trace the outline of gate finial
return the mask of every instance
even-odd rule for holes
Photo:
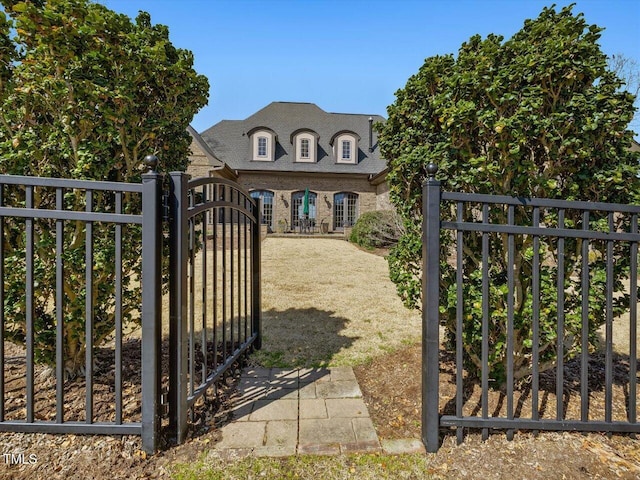
[[[429,175],[428,180],[431,181],[435,180],[435,176],[438,170],[438,167],[436,163],[430,162],[426,167],[427,174]]]
[[[144,158],[144,162],[148,169],[148,173],[156,173],[156,171],[158,164],[158,157],[154,155],[148,155]]]

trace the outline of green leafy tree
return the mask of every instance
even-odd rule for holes
[[[582,14],[574,15],[570,6],[559,11],[546,7],[537,19],[525,21],[523,28],[506,42],[500,35],[474,36],[462,45],[456,57],[449,55],[430,57],[396,94],[396,100],[388,109],[388,122],[379,126],[381,151],[388,161],[391,199],[404,220],[405,233],[389,257],[390,275],[407,307],[420,308],[422,267],[421,258],[422,184],[428,176],[425,168],[430,162],[437,163],[444,190],[461,192],[624,203],[637,202],[639,187],[637,156],[629,151],[631,132],[626,129],[634,114],[633,95],[620,89],[621,80],[607,68],[607,59],[597,43],[602,28],[586,24]],[[491,237],[490,350],[491,377],[499,384],[504,380],[506,363],[507,259],[506,239],[496,235]],[[531,273],[532,237],[520,235],[515,246],[515,378],[522,378],[530,372],[531,339]],[[464,292],[466,300],[464,338],[467,365],[473,373],[479,373],[481,345],[481,237],[477,234],[465,234]],[[556,362],[556,243],[548,240],[541,245],[544,261],[542,274],[540,359],[544,370]],[[581,242],[567,239],[565,269],[566,313],[565,356],[573,355],[580,347],[580,284],[574,280],[579,270]],[[604,321],[604,245],[591,242],[590,336],[595,341],[595,331]],[[452,339],[455,334],[455,269],[444,260],[452,248],[452,239],[445,232],[441,236],[441,315]],[[628,273],[628,260],[622,251],[615,251],[616,292],[622,292],[622,280]],[[516,223],[531,224],[531,210],[516,209]],[[579,213],[567,211],[566,226],[581,229]],[[506,222],[506,210],[495,208],[490,213],[492,222]],[[592,214],[590,227],[607,229],[607,220]],[[616,312],[628,305],[628,296],[616,296]],[[615,228],[628,228],[629,218],[615,218]],[[477,218],[477,206],[464,212],[465,219]],[[550,226],[557,225],[557,217],[549,214],[543,220]],[[446,209],[442,214],[451,220],[453,213]]]
[[[0,171],[11,174],[134,182],[141,182],[142,160],[147,154],[158,154],[165,171],[186,169],[190,139],[186,129],[195,114],[207,101],[209,81],[194,70],[192,53],[172,46],[166,26],[152,25],[149,14],[141,12],[133,23],[128,17],[86,0],[0,1],[5,13],[0,12]],[[86,286],[84,277],[85,225],[67,220],[64,232],[65,281],[64,285],[65,357],[67,370],[73,374],[81,368],[85,347],[84,335]],[[55,361],[55,267],[55,225],[40,219],[35,226],[35,263],[36,291],[34,303],[36,359],[49,363]],[[3,233],[5,256],[5,332],[8,338],[21,343],[25,338],[25,297],[24,293],[25,247],[24,223],[5,219]],[[114,329],[114,251],[112,227],[96,223],[94,235],[94,341],[97,346],[110,336]],[[138,228],[129,227],[124,236],[131,241],[123,253],[125,283],[123,305],[125,321],[135,320],[139,310],[140,237]],[[70,190],[65,193],[65,209],[84,209],[86,198],[83,192]],[[115,196],[95,194],[92,208],[97,211],[115,212]],[[35,196],[36,208],[50,208],[55,204],[55,192],[38,189]],[[24,190],[5,188],[4,203],[25,204]],[[125,212],[139,211],[141,199],[126,195],[123,202]]]

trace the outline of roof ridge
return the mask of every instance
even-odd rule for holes
[[[272,103],[294,104],[302,104],[313,105],[317,106],[318,105],[312,102],[308,102],[292,101],[274,101]],[[320,108],[319,106],[318,108]]]
[[[326,112],[333,115],[342,115],[361,116],[367,116],[371,117],[376,116],[384,118],[382,115],[378,114],[355,113],[342,112]]]

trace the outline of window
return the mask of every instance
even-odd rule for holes
[[[309,211],[307,216],[304,212],[304,201],[305,191],[299,191],[292,194],[291,224],[293,229],[300,227],[302,220],[309,219],[311,227],[315,225],[316,213],[316,202],[317,194],[313,192],[309,192]]]
[[[343,140],[342,143],[342,147],[341,151],[342,151],[341,159],[344,161],[350,161],[351,159],[351,141],[347,140]]]
[[[261,224],[267,225],[269,228],[273,229],[274,210],[274,193],[270,191],[262,190],[254,190],[250,194],[252,198],[259,198],[261,201]]]
[[[339,230],[354,225],[358,216],[358,195],[354,193],[341,192],[334,195],[334,230]]]
[[[258,138],[258,156],[261,157],[267,157],[267,147],[268,141],[267,137],[261,137],[263,136],[259,137]]]
[[[304,159],[308,159],[310,158],[309,151],[309,140],[307,139],[301,139],[300,146],[300,157]]]

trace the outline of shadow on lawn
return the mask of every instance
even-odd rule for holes
[[[330,363],[334,355],[342,350],[351,346],[359,337],[348,337],[342,333],[350,321],[346,318],[335,316],[334,312],[313,308],[292,308],[281,311],[272,309],[263,312],[263,338],[262,349],[254,353],[251,358],[255,362],[264,367],[281,367],[285,368],[298,367],[306,368],[326,366]]]

